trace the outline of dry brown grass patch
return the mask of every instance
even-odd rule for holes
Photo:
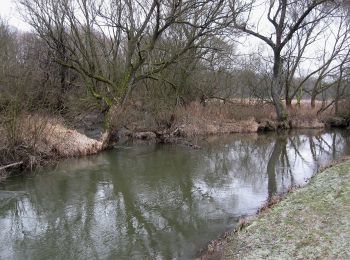
[[[325,128],[325,121],[334,116],[334,110],[332,105],[324,111],[320,112],[322,108],[328,104],[321,101],[315,101],[315,108],[312,108],[309,100],[303,100],[298,106],[295,101],[292,103],[292,107],[288,108],[288,113],[290,122],[293,128]]]
[[[230,134],[228,133],[250,133],[257,132],[258,128],[256,117],[273,117],[270,110],[267,106],[262,106],[267,109],[261,113],[261,108],[260,110],[254,105],[241,105],[214,103],[203,106],[201,104],[193,102],[187,106],[178,108],[175,113],[175,125],[179,128],[182,135],[188,137],[199,135]]]
[[[10,164],[18,162],[23,162],[19,167],[32,169],[37,166],[60,157],[66,157],[87,155],[96,153],[102,149],[102,143],[98,141],[89,138],[73,130],[67,129],[59,119],[54,119],[48,116],[38,115],[22,115],[14,120],[6,122],[0,128],[2,138],[0,140],[0,166],[4,166]],[[0,175],[3,177],[7,175],[5,172]]]
[[[276,116],[274,108],[272,104],[261,102],[250,103],[235,101],[227,103],[223,103],[217,102],[209,103],[204,106],[196,102],[192,102],[187,106],[178,108],[176,112],[176,116],[187,116],[207,119],[208,120],[219,121],[232,120],[237,121],[246,120],[250,118],[254,118],[257,120],[265,118],[273,120]]]
[[[42,140],[43,142],[50,150],[55,152],[58,156],[63,157],[70,157],[88,155],[96,153],[102,149],[102,142],[92,139],[74,130],[67,129],[67,128],[60,124],[53,124],[49,123]]]

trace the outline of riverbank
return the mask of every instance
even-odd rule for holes
[[[252,221],[239,231],[235,232],[228,237],[229,243],[225,246],[224,255],[224,259],[314,259],[318,258],[343,259],[349,259],[350,253],[350,160],[331,167],[313,177],[308,185],[302,188],[294,190],[285,199],[278,203],[270,209],[262,212],[256,219]]]
[[[67,128],[62,122],[49,118],[37,115],[29,115],[21,118],[7,139],[0,139],[0,181],[4,181],[13,172],[20,172],[26,170],[32,170],[37,167],[62,158],[85,156],[97,153],[103,149],[103,142],[88,137],[78,131]]]
[[[119,131],[110,138],[112,145],[120,146],[120,140],[138,141],[154,143],[179,144],[194,148],[199,148],[196,144],[192,144],[189,140],[196,137],[238,133],[252,133],[290,129],[322,129],[328,127],[348,127],[350,121],[342,117],[335,117],[331,109],[318,114],[318,110],[322,107],[322,103],[318,102],[316,108],[310,110],[308,102],[303,102],[288,109],[289,119],[285,122],[278,122],[272,104],[261,102],[232,102],[225,104],[218,102],[209,103],[204,105],[194,102],[184,107],[178,107],[173,111],[164,112],[164,114],[151,114],[144,110],[143,106],[139,106],[135,104],[129,105],[126,111],[117,121]],[[12,169],[7,167],[5,172],[1,168],[14,164],[20,170],[32,169],[54,159],[83,156],[97,153],[103,149],[103,115],[97,112],[89,112],[71,116],[71,118],[52,119],[50,116],[30,115],[21,116],[11,123],[6,131],[0,127],[1,138],[0,143],[0,180],[4,180]]]
[[[200,136],[208,136],[238,133],[252,133],[293,129],[323,129],[329,127],[340,127],[345,128],[349,126],[349,121],[346,116],[346,112],[340,114],[340,116],[335,116],[331,108],[321,113],[317,113],[323,106],[322,102],[317,102],[315,108],[311,109],[307,101],[303,102],[299,105],[295,104],[288,109],[288,120],[281,122],[277,121],[274,108],[271,103],[246,100],[226,103],[214,102],[203,105],[196,102],[192,102],[186,106],[177,107],[174,111],[168,111],[161,115],[155,115],[142,110],[142,108],[132,105],[127,109],[130,115],[123,125],[122,130],[118,132],[118,137],[122,139],[125,137],[134,140],[141,140],[164,143],[178,143],[179,139],[189,139]]]

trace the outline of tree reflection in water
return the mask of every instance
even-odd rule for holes
[[[0,194],[0,258],[37,259],[58,258],[75,259],[98,258],[125,259],[158,259],[189,258],[209,240],[216,238],[218,234],[234,226],[239,217],[252,214],[273,194],[286,191],[290,186],[303,184],[322,165],[345,154],[349,154],[349,138],[347,132],[304,131],[304,132],[256,135],[240,135],[215,137],[202,142],[203,149],[198,151],[176,146],[133,146],[116,151],[109,151],[98,156],[64,161],[55,169],[35,176],[12,179],[1,187]],[[14,196],[10,199],[1,190],[14,191]]]

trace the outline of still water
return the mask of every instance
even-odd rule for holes
[[[233,228],[240,217],[253,214],[272,194],[284,192],[291,186],[302,185],[322,166],[333,160],[350,153],[350,140],[349,133],[345,131],[299,131],[279,134],[221,136],[198,141],[203,149],[197,150],[179,146],[165,145],[132,145],[90,157],[63,161],[57,167],[35,174],[10,179],[4,184],[0,184],[0,259],[191,259],[208,241],[217,238],[219,234]]]

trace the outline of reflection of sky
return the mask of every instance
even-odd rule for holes
[[[285,191],[292,185],[302,185],[319,166],[342,154],[346,147],[343,136],[330,134],[314,135],[309,134],[284,136],[276,138],[235,136],[219,139],[204,146],[204,150],[194,151],[174,146],[157,146],[135,147],[122,151],[111,151],[98,156],[66,161],[54,171],[29,178],[9,181],[4,188],[15,191],[26,191],[28,195],[22,195],[0,208],[0,258],[52,257],[81,259],[94,257],[167,259],[177,257],[191,258],[197,250],[220,233],[234,226],[238,217],[253,214],[267,199],[271,190],[278,193]],[[274,172],[275,186],[271,185],[267,170],[268,163],[273,159],[272,154],[278,159],[273,166]],[[315,155],[311,154],[311,142],[315,150]]]
[[[235,179],[229,183],[219,190],[210,188],[205,182],[200,182],[196,184],[196,188],[200,190],[203,194],[209,194],[210,198],[206,201],[200,204],[200,211],[207,215],[213,215],[219,218],[223,215],[230,215],[236,217],[253,214],[255,213],[257,208],[259,208],[266,199],[266,185],[262,184],[260,191],[255,190],[251,185],[247,185],[239,179]],[[228,203],[229,200],[232,203]]]

